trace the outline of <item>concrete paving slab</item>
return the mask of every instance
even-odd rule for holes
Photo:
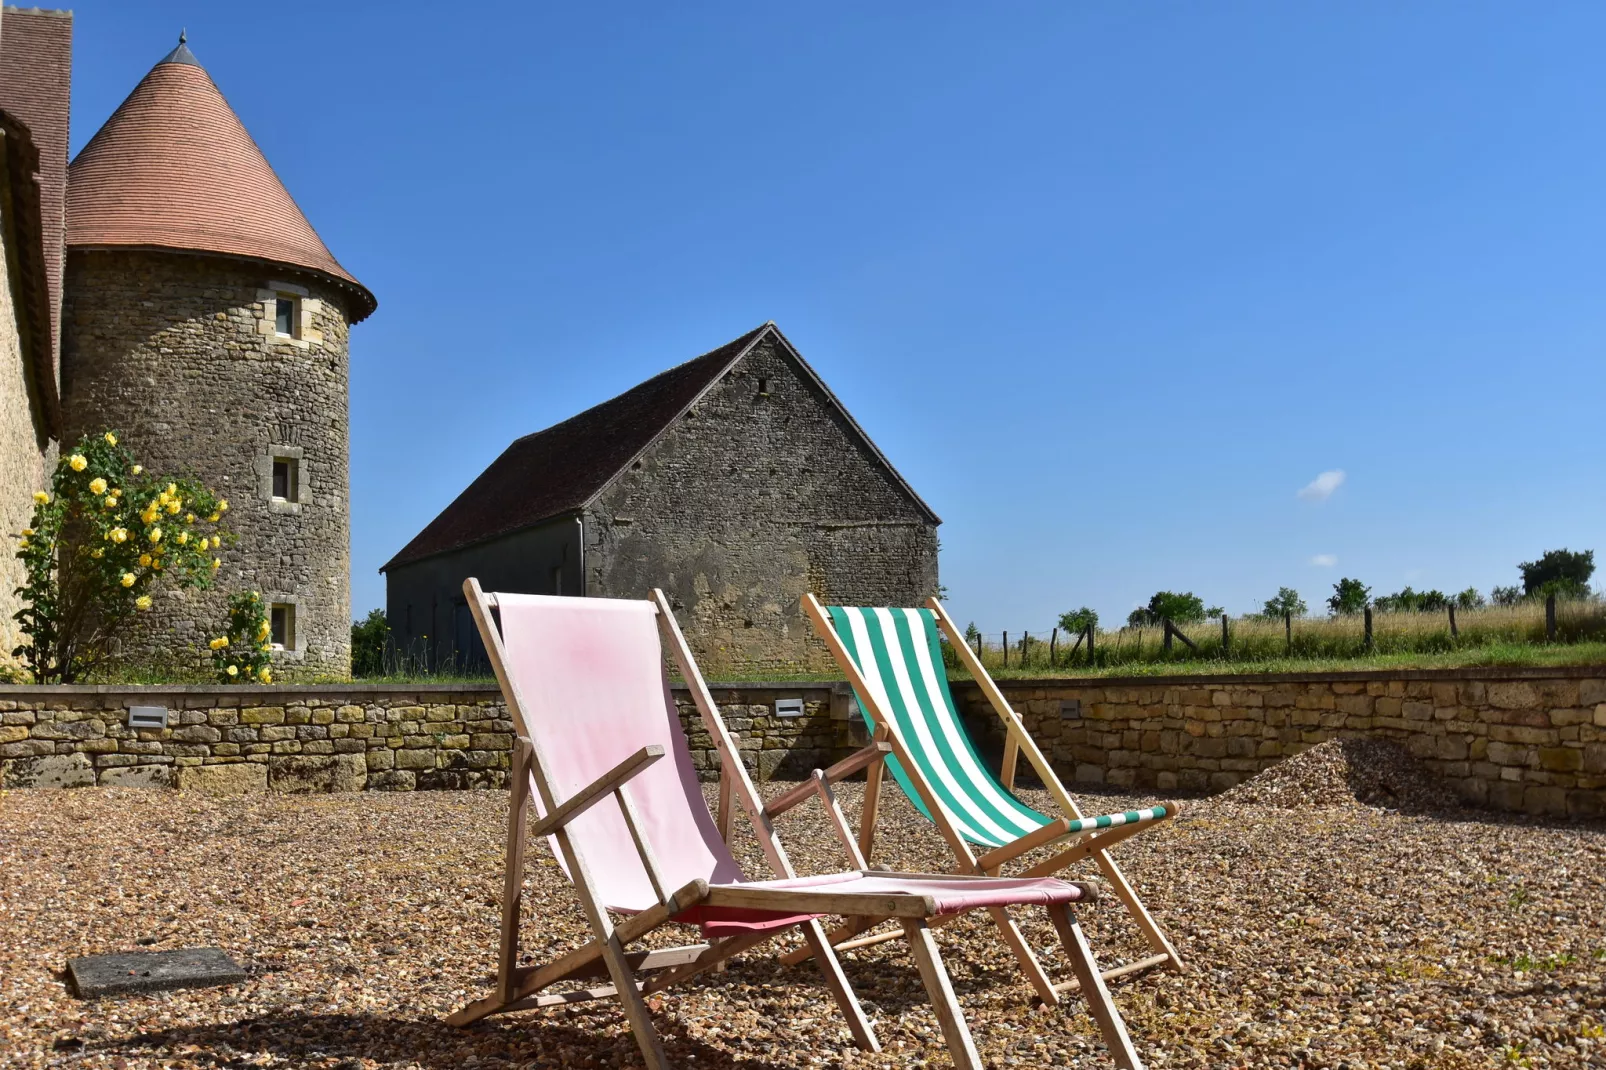
[[[131,952],[79,957],[68,960],[68,969],[79,997],[86,999],[196,987],[209,987],[237,983],[247,979],[247,973],[220,949],[214,947],[152,952]]]

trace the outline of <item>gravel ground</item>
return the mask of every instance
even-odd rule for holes
[[[484,792],[214,798],[156,791],[99,789],[0,793],[0,1067],[630,1067],[640,1059],[620,1013],[609,1002],[491,1019],[463,1032],[439,1019],[489,983],[496,938],[505,794]],[[1296,759],[1118,848],[1125,868],[1192,968],[1118,982],[1114,997],[1151,1067],[1606,1067],[1606,827],[1542,825],[1465,812],[1403,813],[1358,803],[1340,766],[1366,758],[1326,753]],[[938,1029],[901,942],[848,953],[843,962],[886,1047],[878,1056],[857,1052],[812,965],[787,970],[755,951],[720,973],[652,1000],[660,1033],[677,1066],[731,1068],[947,1065]],[[1038,1008],[984,919],[945,927],[937,936],[983,1056],[992,1066],[1110,1066],[1084,1005],[1073,997],[1060,1011]],[[67,994],[63,969],[69,955],[218,944],[251,970],[244,985],[87,1003]],[[586,929],[560,872],[543,845],[533,848],[524,951],[541,959],[581,943]],[[942,866],[946,849],[895,792],[884,807],[877,859],[906,869]],[[781,831],[801,871],[839,870],[845,862],[815,803],[782,818]],[[1080,912],[1104,966],[1144,953],[1110,899]],[[1056,977],[1069,975],[1041,912],[1021,912],[1023,927]],[[1141,801],[1108,794],[1085,800],[1095,813]],[[751,873],[763,874],[750,838],[737,843]],[[844,804],[856,811],[858,788],[844,786]]]

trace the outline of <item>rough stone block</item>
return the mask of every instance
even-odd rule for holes
[[[92,761],[86,754],[73,753],[14,759],[0,764],[0,785],[9,788],[39,788],[56,789],[94,786],[95,773]]]
[[[1539,765],[1549,772],[1575,772],[1581,769],[1583,753],[1582,748],[1561,747],[1557,748],[1541,748],[1538,752]]]
[[[317,755],[299,754],[294,756],[269,758],[268,766],[270,787],[276,791],[291,793],[321,793],[363,790],[367,780],[367,765],[362,755]]]
[[[372,775],[368,778],[367,787],[371,790],[398,791],[413,791],[416,787],[416,774],[410,771],[400,770],[391,770]]]
[[[268,772],[266,766],[258,763],[241,762],[218,765],[184,767],[177,770],[177,785],[180,790],[220,795],[263,792],[268,790]]]
[[[140,765],[102,769],[99,775],[99,785],[103,787],[155,788],[168,789],[174,785],[174,772],[170,767],[163,765]]]
[[[272,707],[252,707],[241,710],[239,719],[241,724],[248,725],[279,725],[285,722],[285,713],[283,709]]]

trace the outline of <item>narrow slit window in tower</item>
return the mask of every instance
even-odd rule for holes
[[[272,499],[280,501],[295,502],[299,500],[298,461],[294,458],[274,458],[272,465]]]
[[[272,604],[270,612],[270,641],[274,649],[282,650],[295,649],[295,606],[291,604]]]
[[[276,331],[279,335],[293,337],[297,336],[296,325],[296,299],[282,296],[276,299]]]

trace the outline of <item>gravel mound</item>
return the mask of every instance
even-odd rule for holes
[[[1456,796],[1395,743],[1379,739],[1345,739],[1326,741],[1278,763],[1215,798],[1222,802],[1294,809],[1366,806],[1411,811],[1460,809]]]

